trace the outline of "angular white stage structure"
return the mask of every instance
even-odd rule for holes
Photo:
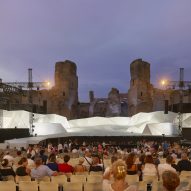
[[[22,139],[16,139],[5,142],[10,143],[20,142],[19,141],[23,144],[27,142],[27,144],[31,144],[48,138],[67,137],[74,136],[128,136],[132,135],[137,136],[141,135],[156,136],[162,136],[163,133],[166,136],[178,136],[178,114],[171,112],[165,115],[163,111],[156,111],[158,112],[144,113],[139,113],[131,117],[113,117],[109,118],[101,117],[96,117],[81,119],[72,120],[68,121],[65,117],[54,114],[49,114],[45,115],[39,114],[34,114],[34,134],[37,134],[37,137],[33,137]],[[3,128],[29,128],[29,113],[26,111],[7,111],[3,110]],[[190,127],[191,129],[191,113],[183,114],[183,126]]]

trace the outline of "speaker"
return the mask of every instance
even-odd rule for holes
[[[168,114],[168,100],[165,100],[165,107],[164,114]]]

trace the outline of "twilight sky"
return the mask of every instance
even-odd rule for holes
[[[179,67],[185,67],[185,80],[191,80],[191,0],[161,0],[159,1],[147,0],[43,0],[0,0],[0,78],[7,82],[14,81],[28,81],[28,68],[33,68],[33,81],[41,81],[50,80],[54,83],[54,68],[55,62],[69,59],[77,64],[79,83],[79,95],[80,101],[88,101],[88,91],[93,89],[96,97],[106,97],[110,89],[114,87],[125,93],[129,87],[130,74],[129,67],[130,63],[137,58],[141,58],[151,64],[151,82],[156,86],[160,78],[167,77],[172,80],[179,80]]]

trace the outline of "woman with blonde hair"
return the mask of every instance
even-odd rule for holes
[[[104,173],[103,180],[103,191],[137,191],[137,190],[136,186],[130,185],[132,186],[128,185],[128,184],[125,180],[126,175],[127,171],[127,167],[126,163],[122,160],[117,160],[117,161],[113,163],[111,170],[105,174]],[[113,175],[113,179],[114,179],[113,183],[110,183],[110,176]]]

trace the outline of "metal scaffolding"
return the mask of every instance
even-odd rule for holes
[[[34,120],[33,107],[33,89],[39,90],[43,88],[48,88],[49,84],[49,82],[33,82],[32,77],[32,68],[29,68],[28,71],[28,82],[8,82],[2,83],[2,80],[0,80],[0,104],[3,100],[3,97],[7,95],[15,94],[24,95],[24,91],[22,90],[27,90],[28,102],[29,107],[30,105],[29,118],[29,123],[30,127],[29,132],[32,137],[33,135],[34,130],[34,126],[33,122]],[[0,128],[4,127],[3,126],[3,111],[0,107]]]
[[[191,81],[184,81],[184,68],[180,68],[180,76],[179,81],[166,81],[164,85],[165,85],[167,89],[177,89],[179,92],[179,99],[178,116],[178,126],[180,134],[181,136],[182,132],[182,127],[183,115],[182,117],[183,111],[183,102],[184,90],[187,89],[191,89]]]

